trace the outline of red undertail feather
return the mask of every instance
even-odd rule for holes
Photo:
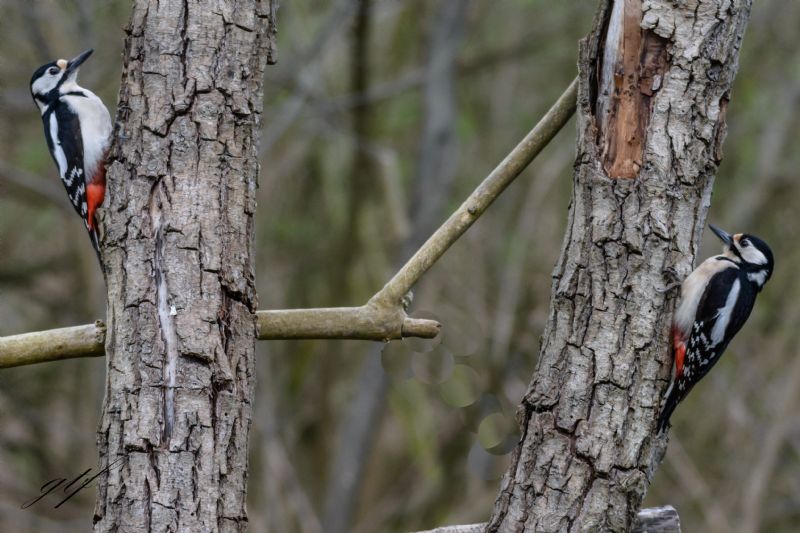
[[[105,167],[102,163],[90,182],[86,185],[87,209],[87,224],[90,230],[95,231],[95,213],[97,208],[101,206],[104,199],[105,189]]]
[[[674,359],[675,373],[670,386],[667,392],[665,401],[660,413],[657,424],[657,429],[658,433],[663,432],[669,425],[669,420],[671,415],[678,403],[681,394],[677,382],[683,373],[686,353],[686,339],[679,329],[673,326],[672,331],[672,348]]]
[[[683,336],[677,328],[673,326],[672,334],[673,332],[673,349],[675,365],[675,377],[677,378],[681,376],[683,372],[684,362],[686,351],[686,344]]]

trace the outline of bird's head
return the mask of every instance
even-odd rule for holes
[[[31,93],[35,102],[43,113],[49,104],[56,100],[61,92],[68,92],[76,86],[76,80],[80,65],[94,52],[90,48],[71,60],[60,59],[41,66],[33,73],[30,84]]]
[[[771,277],[774,266],[774,258],[771,250],[765,242],[756,236],[741,233],[732,235],[717,227],[709,224],[710,229],[724,242],[723,254],[735,262],[746,271],[749,279],[757,285],[760,290]]]

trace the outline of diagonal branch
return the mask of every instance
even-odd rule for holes
[[[541,120],[472,193],[467,199],[428,240],[370,302],[395,303],[400,301],[419,279],[486,210],[494,201],[533,160],[566,123],[576,110],[577,81],[577,77]]]
[[[540,121],[410,259],[390,281],[362,307],[356,307],[258,311],[259,340],[298,339],[352,339],[386,341],[408,337],[434,338],[441,326],[437,321],[408,317],[405,311],[404,298],[419,279],[488,208],[493,202],[530,163],[564,126],[576,110],[577,78],[570,85]],[[99,321],[94,324],[9,336],[0,338],[0,368],[12,367],[71,358],[104,356],[105,325]]]

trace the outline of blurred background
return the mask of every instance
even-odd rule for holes
[[[291,0],[279,7],[278,64],[267,69],[257,232],[257,274],[261,309],[359,305],[370,297],[541,117],[576,74],[577,40],[588,32],[596,1],[492,0]],[[252,532],[397,532],[487,520],[518,431],[513,414],[535,367],[539,339],[547,313],[551,271],[560,248],[569,200],[575,135],[572,121],[519,179],[423,279],[414,292],[413,315],[439,318],[445,331],[435,342],[408,340],[387,345],[351,341],[259,342],[257,393],[250,450],[249,511]],[[800,3],[763,0],[755,2],[728,115],[729,131],[709,219],[732,232],[751,232],[771,243],[778,265],[750,320],[716,369],[677,411],[666,460],[657,473],[645,504],[676,506],[686,531],[797,531],[800,526],[800,302],[797,207],[800,123]],[[79,80],[114,108],[121,69],[121,47],[130,2],[121,0],[5,0],[0,5],[0,300],[0,335],[88,323],[105,315],[103,283],[82,224],[71,209],[45,145],[41,121],[27,89],[31,73],[40,64],[94,47]],[[0,531],[87,531],[95,503],[93,486],[55,510],[53,498],[21,511],[20,507],[49,479],[75,476],[96,464],[95,433],[102,402],[105,366],[102,359],[82,359],[0,371]],[[716,253],[720,244],[707,234],[701,255]]]

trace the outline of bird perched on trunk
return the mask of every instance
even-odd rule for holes
[[[90,236],[92,244],[99,258],[99,244],[95,216],[96,209],[103,203],[105,188],[105,160],[109,146],[112,129],[110,114],[100,98],[90,91],[78,85],[76,81],[80,65],[93,53],[92,48],[69,60],[61,59],[41,66],[33,74],[30,84],[31,94],[41,113],[48,148],[56,164],[70,201],[77,212],[83,219]]]
[[[720,357],[732,339],[744,324],[751,312],[758,294],[772,275],[774,264],[773,254],[767,244],[755,236],[744,234],[731,235],[710,224],[711,229],[724,243],[723,253],[707,259],[685,279],[682,285],[681,301],[675,313],[672,327],[674,363],[674,374],[658,422],[659,433],[669,425],[669,419],[679,402],[684,399],[695,384],[703,378]]]

